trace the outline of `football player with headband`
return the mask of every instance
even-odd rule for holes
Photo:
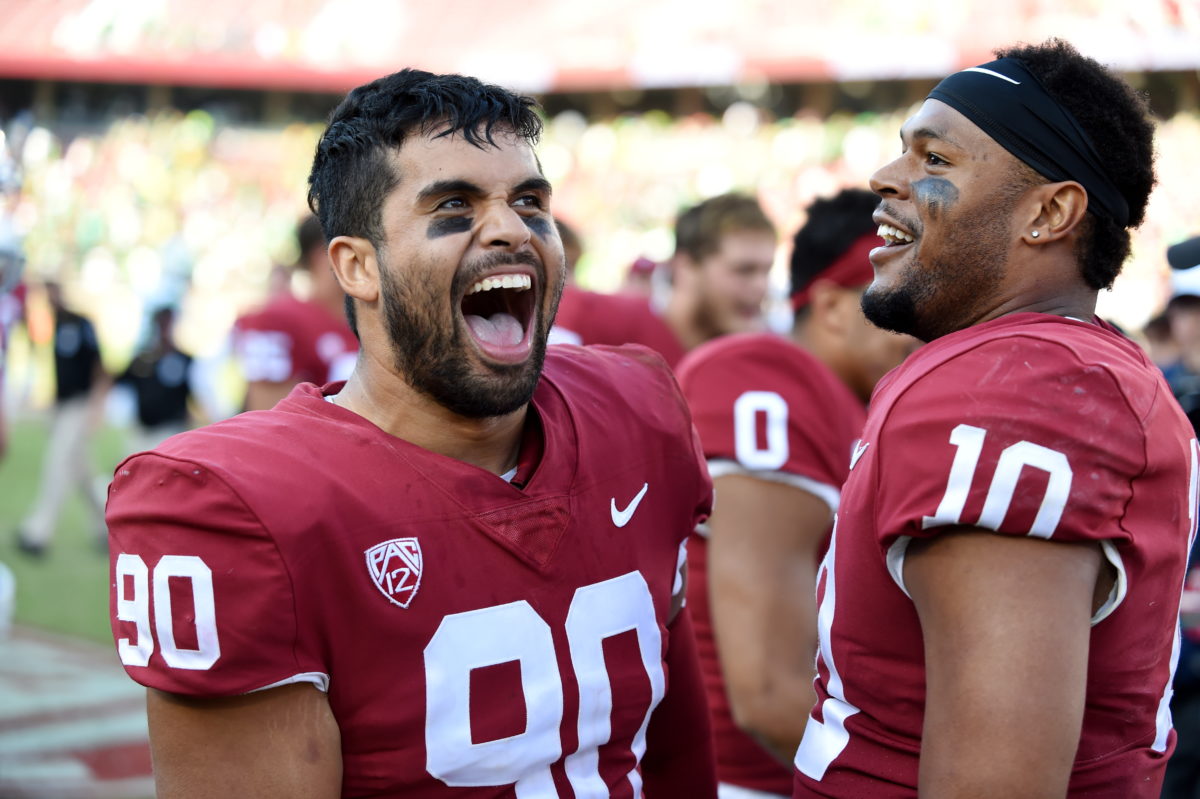
[[[862,300],[872,322],[928,341],[876,387],[818,582],[819,645],[817,699],[795,758],[794,797],[1156,798],[1174,741],[1168,706],[1179,642],[1177,617],[1189,542],[1196,526],[1197,446],[1192,431],[1157,369],[1138,346],[1095,315],[1097,294],[1117,277],[1153,187],[1153,129],[1144,100],[1126,82],[1063,41],[1001,49],[996,60],[945,78],[901,129],[901,155],[875,173],[870,184],[881,201],[874,217],[885,243],[870,253],[876,275]]]
[[[542,126],[532,100],[468,77],[404,70],[354,89],[335,110],[316,150],[308,197],[328,239],[328,254],[362,347],[354,372],[345,382],[302,383],[277,405],[178,436],[120,464],[109,492],[113,632],[127,673],[147,687],[151,744],[159,798],[234,796],[573,799],[716,797],[710,731],[685,597],[687,536],[709,513],[712,490],[687,407],[664,360],[643,347],[545,347],[564,279],[564,253],[551,211],[551,190],[533,150]]]
[[[791,279],[794,325],[789,338],[766,333],[725,336],[700,346],[685,358],[676,372],[694,418],[715,486],[714,513],[689,545],[689,599],[713,722],[721,799],[790,796],[792,780],[790,762],[804,730],[804,718],[794,708],[812,706],[816,634],[815,577],[857,439],[865,418],[865,404],[876,382],[908,354],[916,340],[876,328],[864,319],[859,300],[874,274],[867,254],[880,242],[871,216],[878,199],[868,190],[847,189],[810,205],[805,223],[793,238]]]

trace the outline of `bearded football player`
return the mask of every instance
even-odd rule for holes
[[[862,302],[871,321],[929,342],[881,382],[873,396],[819,580],[818,700],[795,758],[795,797],[1096,797],[1138,799],[1156,797],[1174,740],[1167,703],[1178,644],[1179,598],[1196,514],[1197,446],[1191,429],[1157,369],[1138,346],[1095,315],[1097,292],[1111,285],[1130,249],[1130,230],[1141,223],[1153,182],[1153,130],[1144,101],[1124,81],[1062,41],[999,51],[997,60],[946,77],[901,130],[902,154],[872,176],[871,187],[882,198],[875,215],[884,244],[870,253],[876,275]]]
[[[638,797],[715,797],[707,715],[684,598],[686,536],[710,509],[711,487],[682,398],[663,360],[643,348],[545,348],[564,277],[563,252],[551,212],[551,189],[533,152],[541,125],[531,100],[466,77],[405,70],[353,90],[334,112],[313,159],[309,200],[329,240],[329,257],[362,348],[356,369],[345,383],[301,384],[279,405],[180,436],[120,464],[110,494],[113,629],[121,659],[131,677],[147,686],[151,741],[159,797]]]

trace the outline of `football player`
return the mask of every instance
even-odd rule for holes
[[[775,228],[755,198],[737,192],[713,197],[683,211],[675,223],[676,253],[666,267],[671,274],[671,290],[660,309],[653,298],[629,294],[607,295],[571,287],[565,295],[556,324],[556,338],[590,344],[618,344],[633,342],[650,346],[674,367],[687,351],[712,338],[729,333],[763,330],[763,304],[766,299],[777,242]]]
[[[147,685],[151,742],[159,797],[640,797],[715,797],[711,741],[685,598],[684,543],[711,505],[711,487],[685,403],[663,360],[644,348],[545,348],[563,278],[563,252],[551,212],[551,190],[532,149],[542,126],[532,100],[467,77],[405,70],[357,88],[335,109],[313,161],[309,199],[329,238],[330,261],[349,302],[363,354],[347,382],[301,384],[273,410],[247,414],[186,434],[120,464],[110,494],[113,629],[120,657],[131,677]]]
[[[791,278],[795,322],[790,338],[763,333],[725,336],[698,347],[683,360],[677,374],[699,432],[718,499],[711,518],[689,545],[689,596],[713,722],[721,797],[791,796],[791,761],[804,730],[804,716],[794,709],[813,705],[813,665],[816,649],[815,578],[853,450],[865,418],[865,404],[876,382],[909,353],[915,340],[870,326],[860,308],[861,294],[874,275],[867,253],[880,242],[872,216],[878,198],[868,190],[848,189],[813,203],[792,245]]]
[[[260,309],[238,319],[234,328],[234,350],[247,387],[243,410],[263,410],[271,408],[299,382],[325,383],[345,379],[353,369],[358,351],[358,342],[347,324],[343,311],[344,295],[330,267],[324,235],[317,217],[308,216],[297,226],[296,237],[300,253],[298,268],[309,277],[308,297],[302,300],[285,289]]]
[[[1097,292],[1111,285],[1130,250],[1130,230],[1142,222],[1153,179],[1153,130],[1144,100],[1122,79],[1060,40],[997,51],[998,59],[945,78],[901,129],[901,155],[872,176],[871,187],[882,199],[875,217],[885,244],[871,252],[876,277],[862,299],[866,314],[875,324],[929,341],[882,381],[874,393],[818,582],[819,623],[818,700],[795,758],[797,797],[1100,797],[1130,799],[1156,798],[1173,741],[1168,702],[1179,643],[1177,617],[1190,536],[1195,530],[1198,453],[1194,434],[1157,369],[1139,347],[1095,315]]]

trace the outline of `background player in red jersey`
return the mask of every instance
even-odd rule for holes
[[[691,409],[719,498],[714,513],[689,546],[689,596],[714,727],[721,797],[790,796],[792,780],[790,763],[804,731],[804,720],[794,709],[813,705],[813,662],[816,650],[816,610],[813,587],[855,441],[865,418],[865,404],[876,382],[907,355],[914,340],[876,328],[863,318],[859,300],[874,274],[867,254],[879,241],[871,216],[878,199],[869,191],[849,189],[814,202],[792,244],[791,275],[795,321],[790,339],[770,334],[729,335],[703,345],[686,356],[677,373]]]
[[[120,464],[110,492],[113,628],[119,654],[129,674],[149,687],[148,713],[158,796],[496,798],[715,797],[710,735],[685,598],[684,543],[711,506],[711,486],[684,402],[665,363],[644,348],[545,348],[563,280],[563,252],[550,209],[551,191],[533,151],[541,126],[532,100],[468,78],[406,70],[354,89],[335,110],[314,158],[309,198],[330,238],[330,256],[363,348],[359,364],[346,383],[302,384],[270,411],[240,416],[182,435]]]
[[[564,296],[555,328],[566,339],[605,344],[639,343],[651,347],[674,366],[687,351],[711,338],[730,333],[755,331],[763,329],[763,309],[776,247],[776,230],[755,198],[743,194],[733,193],[712,197],[682,212],[675,223],[676,251],[669,264],[672,286],[664,307],[658,309],[648,297],[621,294],[607,295],[575,289]]]
[[[819,581],[818,699],[796,757],[796,797],[1156,797],[1173,737],[1167,705],[1178,646],[1178,608],[1190,538],[1195,529],[1198,449],[1190,427],[1157,370],[1137,345],[1094,316],[1097,292],[1112,283],[1130,249],[1129,229],[1141,223],[1153,181],[1153,130],[1142,99],[1119,78],[1058,40],[999,52],[1000,59],[945,78],[901,131],[902,155],[872,176],[884,246],[871,251],[876,277],[862,299],[868,319],[929,342],[883,380],[874,393]]]
[[[345,296],[330,266],[324,233],[316,216],[308,216],[298,225],[296,235],[300,255],[296,267],[309,277],[308,297],[300,299],[287,290],[270,300],[266,306],[239,319],[235,325],[234,340],[237,359],[247,383],[244,410],[264,410],[272,407],[299,382],[324,383],[347,379],[354,366],[358,349],[357,341],[346,320],[343,310]]]

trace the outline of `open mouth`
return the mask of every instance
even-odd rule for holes
[[[492,273],[469,286],[461,305],[461,311],[467,327],[479,349],[492,360],[503,362],[517,362],[524,359],[531,348],[535,295],[533,291],[533,279],[529,274],[521,272]]]
[[[877,231],[877,235],[883,239],[885,247],[900,246],[913,243],[915,240],[914,236],[889,224],[879,224]]]

